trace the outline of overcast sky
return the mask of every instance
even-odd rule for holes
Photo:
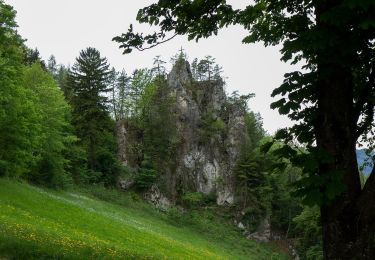
[[[264,127],[271,135],[277,129],[291,124],[287,118],[270,109],[270,103],[274,100],[270,96],[273,89],[282,83],[284,73],[291,71],[294,68],[280,61],[279,47],[265,47],[261,44],[244,45],[240,42],[247,33],[240,27],[233,27],[220,31],[218,36],[196,42],[189,42],[186,37],[180,37],[150,50],[142,52],[133,51],[131,55],[123,55],[117,44],[111,41],[113,37],[127,31],[130,23],[134,24],[135,30],[146,32],[154,31],[149,26],[135,24],[137,10],[156,1],[146,0],[127,1],[123,0],[109,0],[103,1],[93,0],[4,0],[17,10],[17,19],[20,34],[27,39],[27,45],[32,48],[37,47],[45,61],[52,53],[56,58],[58,63],[73,64],[80,51],[89,46],[97,48],[103,56],[107,57],[111,65],[119,70],[123,68],[130,74],[135,68],[151,67],[153,58],[157,55],[161,55],[166,62],[182,47],[187,53],[190,60],[196,57],[201,58],[207,55],[212,55],[223,68],[227,83],[226,90],[230,93],[237,90],[242,94],[255,93],[256,97],[249,102],[250,108],[256,112],[260,112],[263,118]],[[247,0],[233,0],[228,2],[238,7],[246,5]]]

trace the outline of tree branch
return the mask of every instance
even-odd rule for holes
[[[133,46],[139,51],[143,51],[149,49],[150,49],[164,43],[169,41],[176,37],[179,34],[175,33],[174,35],[167,39],[159,42],[157,42],[154,44],[147,47],[141,47]]]

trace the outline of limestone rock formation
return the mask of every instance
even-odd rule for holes
[[[145,191],[144,197],[147,201],[151,202],[155,207],[164,211],[168,209],[172,206],[172,204],[168,198],[163,194],[161,192],[157,186],[155,185],[153,185],[146,193]]]
[[[246,112],[244,108],[233,106],[228,106],[228,99],[225,93],[223,80],[197,82],[192,79],[189,62],[179,61],[173,68],[168,77],[167,82],[170,95],[177,98],[172,112],[176,114],[175,124],[179,141],[174,161],[175,165],[170,169],[163,169],[165,174],[163,181],[166,182],[165,187],[168,200],[172,203],[185,192],[200,192],[205,194],[215,195],[218,205],[234,204],[235,198],[235,177],[233,171],[242,146],[247,140],[246,128],[244,117]],[[129,138],[136,138],[127,127],[125,122],[120,122],[117,127],[120,160],[125,164],[129,164],[129,152],[126,146]]]

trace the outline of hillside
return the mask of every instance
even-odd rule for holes
[[[222,223],[216,227],[213,231],[200,230],[192,225],[184,225],[174,220],[172,214],[165,214],[156,211],[133,196],[122,195],[117,201],[122,204],[106,202],[88,194],[56,191],[47,190],[21,183],[0,179],[0,258],[21,259],[97,259],[101,258],[112,259],[279,259],[286,259],[286,256],[275,252],[271,246],[266,244],[259,244],[245,239],[229,225]]]

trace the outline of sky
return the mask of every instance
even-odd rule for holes
[[[292,124],[287,117],[279,115],[277,111],[270,109],[270,103],[277,100],[271,97],[272,90],[282,83],[284,74],[298,68],[281,62],[280,46],[264,47],[261,43],[255,44],[241,44],[242,40],[246,35],[246,31],[237,25],[221,30],[217,36],[201,40],[197,43],[193,41],[188,41],[186,36],[180,36],[164,44],[143,52],[134,51],[130,54],[124,55],[112,38],[126,32],[132,22],[136,31],[148,33],[158,30],[147,25],[138,25],[135,19],[138,10],[156,1],[149,0],[138,0],[134,1],[116,0],[108,0],[104,1],[94,0],[5,0],[6,3],[12,5],[17,12],[16,20],[19,26],[18,30],[22,37],[28,40],[26,44],[32,48],[37,47],[43,59],[47,60],[52,53],[59,64],[72,65],[81,50],[87,47],[95,47],[107,58],[110,64],[118,70],[124,69],[130,74],[136,69],[148,67],[152,67],[153,58],[159,54],[166,62],[183,47],[190,61],[195,58],[202,58],[207,55],[213,56],[218,64],[222,66],[226,80],[226,91],[230,93],[237,90],[241,94],[255,93],[255,97],[249,101],[249,106],[252,111],[260,113],[263,119],[263,126],[268,133],[272,134],[278,129]],[[236,8],[244,7],[248,1],[244,0],[226,1]]]

